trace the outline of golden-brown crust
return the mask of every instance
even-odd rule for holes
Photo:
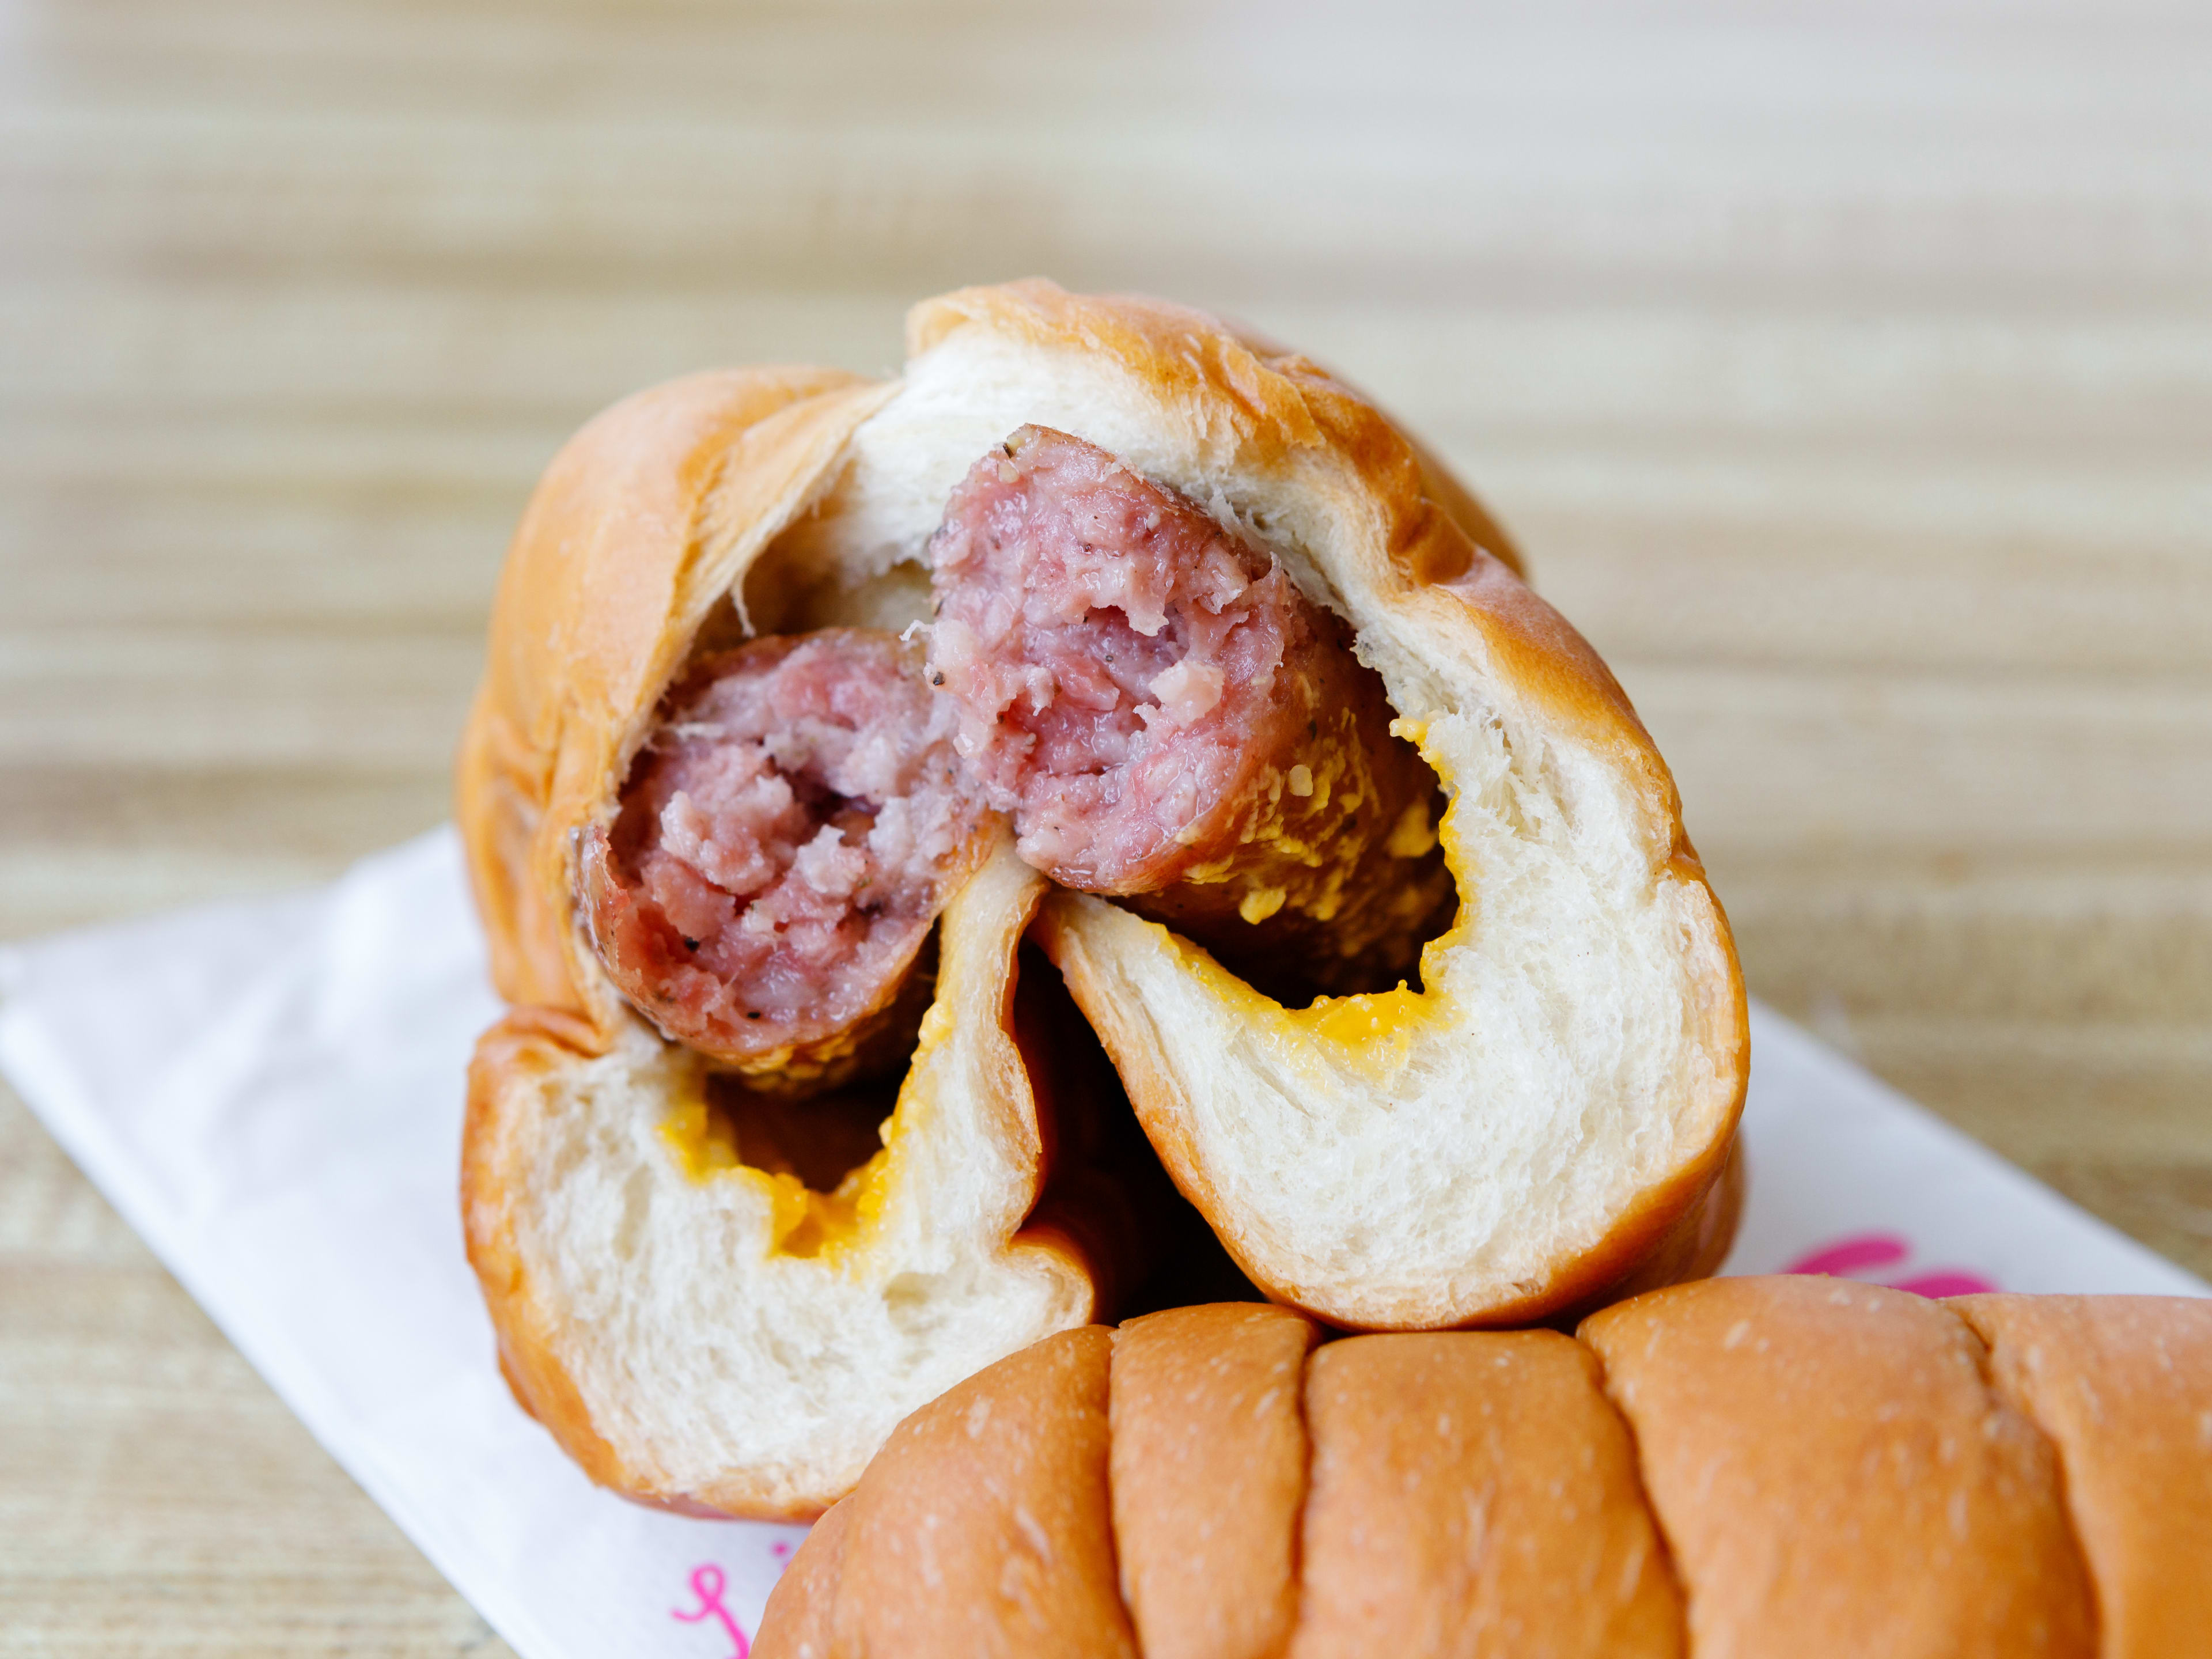
[[[1116,1590],[1108,1480],[1109,1331],[1092,1326],[1048,1338],[963,1383],[910,1416],[890,1438],[849,1499],[831,1651],[841,1659],[897,1655],[902,1659],[1135,1659],[1136,1645]]]
[[[1308,1369],[1304,1399],[1315,1450],[1303,1529],[1302,1601],[1289,1659],[1360,1659],[1376,1654],[1674,1659],[1683,1651],[1681,1601],[1644,1502],[1628,1434],[1599,1389],[1594,1356],[1563,1334],[1540,1332],[1364,1336],[1332,1344],[1316,1353]]]
[[[2081,1562],[2068,1525],[2051,1450],[2038,1431],[1988,1386],[1980,1343],[1953,1313],[1908,1293],[1827,1279],[1711,1279],[1648,1295],[1592,1316],[1579,1334],[1603,1360],[1607,1389],[1634,1432],[1644,1484],[1686,1595],[1692,1650],[1702,1653],[1786,1653],[1808,1659],[2087,1656],[2094,1651],[2094,1610]]]
[[[1420,468],[1422,493],[1466,535],[1475,548],[1487,554],[1525,580],[1528,573],[1526,556],[1485,505],[1425,445],[1401,429]]]
[[[1301,1377],[1318,1332],[1308,1319],[1262,1304],[1223,1304],[1167,1310],[1124,1323],[1115,1334],[1111,1380],[1112,1502],[1122,1595],[1148,1659],[1275,1659],[1289,1639],[1297,1613],[1297,1520],[1305,1495],[1308,1449],[1301,1402]]]
[[[1984,1295],[1948,1301],[1991,1348],[1994,1376],[2002,1389],[2053,1441],[2063,1472],[2066,1499],[2096,1589],[2104,1659],[2146,1659],[2212,1650],[2212,1300],[2160,1297]]]
[[[1527,562],[1520,550],[1483,503],[1468,490],[1433,452],[1391,419],[1415,457],[1421,473],[1421,492],[1458,526],[1474,544],[1525,577]],[[1292,367],[1342,386],[1377,410],[1381,407],[1348,380],[1240,320],[1222,318],[1218,323],[1255,356],[1282,373]]]
[[[587,423],[556,456],[532,497],[512,543],[494,605],[485,671],[464,738],[457,769],[457,811],[497,988],[508,1002],[580,1013],[599,1030],[603,1051],[617,1020],[617,1000],[574,924],[575,830],[608,817],[629,757],[701,627],[764,544],[822,485],[851,432],[890,390],[831,369],[759,368],[699,374],[635,394]]]

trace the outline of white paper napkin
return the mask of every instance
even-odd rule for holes
[[[599,1659],[628,1653],[742,1659],[768,1592],[803,1528],[678,1518],[635,1507],[591,1486],[513,1402],[495,1366],[491,1332],[463,1255],[456,1192],[465,1066],[475,1036],[495,1015],[453,836],[447,830],[367,860],[327,890],[270,902],[214,907],[0,950],[0,1067],[84,1170],[329,1450],[526,1659]],[[1729,1272],[1813,1267],[1943,1292],[1966,1287],[2206,1294],[2202,1283],[2059,1199],[1772,1014],[1753,1008],[1753,1077],[1746,1120],[1751,1195]]]

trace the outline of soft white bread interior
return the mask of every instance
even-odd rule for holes
[[[1093,1285],[1082,1255],[1054,1233],[1021,1231],[1038,1197],[1042,1155],[1036,1106],[1006,1020],[1006,980],[1042,883],[1004,847],[945,914],[939,993],[878,1155],[830,1194],[810,1191],[793,1173],[747,1165],[744,1133],[709,1120],[702,1064],[635,1022],[605,1053],[592,1053],[543,1016],[517,1015],[487,1036],[473,1075],[463,1183],[469,1241],[518,1393],[597,1479],[629,1495],[683,1509],[759,1516],[810,1517],[848,1489],[898,1420],[990,1361],[1091,1316]]]
[[[1417,453],[1373,407],[1297,356],[1262,357],[1212,318],[1150,301],[1074,297],[1046,283],[1019,283],[926,301],[909,318],[910,362],[898,391],[853,428],[840,472],[812,512],[757,562],[745,593],[757,621],[798,586],[785,570],[835,571],[856,587],[922,558],[952,489],[977,457],[1026,422],[1085,438],[1273,550],[1308,595],[1339,614],[1451,800],[1441,832],[1462,899],[1456,921],[1424,952],[1420,987],[1281,1007],[1170,931],[1099,899],[1055,892],[1043,909],[1040,936],[1114,1058],[1162,1161],[1250,1276],[1270,1293],[1340,1324],[1381,1328],[1511,1322],[1562,1309],[1621,1280],[1690,1218],[1726,1162],[1747,1078],[1744,995],[1728,927],[1683,830],[1673,781],[1625,697],[1587,644],[1427,492]]]
[[[463,1179],[469,1245],[517,1396],[597,1480],[631,1497],[680,1509],[766,1517],[810,1517],[846,1491],[900,1418],[978,1368],[1093,1316],[1093,1269],[1072,1234],[1031,1222],[1044,1186],[1050,1133],[1012,1030],[1017,951],[1045,884],[1004,845],[953,898],[941,921],[936,990],[896,1101],[858,1102],[864,1141],[885,1112],[882,1147],[863,1147],[848,1174],[814,1177],[713,1090],[738,1089],[631,1012],[609,981],[574,915],[579,831],[605,823],[663,693],[696,653],[737,631],[731,599],[752,561],[832,477],[845,436],[887,391],[829,371],[758,370],[698,375],[636,395],[587,425],[549,469],[516,535],[495,609],[487,670],[459,763],[460,819],[499,988],[517,1010],[482,1039],[471,1072]],[[881,620],[835,573],[805,572],[847,602],[822,624]],[[782,1123],[803,1139],[817,1102],[799,1101]]]

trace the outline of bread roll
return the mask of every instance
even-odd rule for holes
[[[2093,1580],[2105,1659],[2134,1659],[2212,1651],[2212,1301],[2177,1297],[1982,1295],[1948,1303],[1989,1345],[1998,1388],[2050,1436],[2058,1455],[2068,1508]]]
[[[2212,1304],[2148,1298],[1976,1297],[1949,1304],[1831,1279],[1723,1280],[1653,1291],[1586,1322],[1581,1342],[1548,1331],[1358,1336],[1308,1351],[1309,1332],[1289,1315],[1235,1306],[1188,1309],[1125,1326],[1104,1379],[1057,1349],[1000,1364],[921,1416],[900,1459],[807,1540],[771,1601],[753,1650],[759,1659],[850,1659],[890,1650],[855,1636],[854,1607],[873,1607],[888,1579],[846,1566],[863,1512],[876,1550],[927,1550],[943,1601],[897,1627],[902,1659],[1000,1650],[986,1607],[1043,1558],[1079,1576],[1057,1643],[1119,1653],[1129,1628],[1152,1658],[1686,1653],[1692,1659],[1846,1659],[1919,1654],[2212,1655],[2212,1624],[2197,1616],[2212,1533],[2212,1366],[2202,1363]],[[1100,1543],[1097,1400],[1110,1398],[1113,1540]],[[1064,1492],[1036,1493],[1046,1423],[1071,1474]],[[1098,1600],[1102,1558],[1115,1548],[1131,1622]],[[1304,1421],[1284,1405],[1303,1358]],[[2069,1505],[2096,1577],[2085,1579]],[[1012,1410],[1019,1390],[1058,1390]],[[956,1428],[989,1401],[974,1436]],[[897,1595],[927,1601],[910,1574]]]
[[[831,1508],[811,1530],[803,1548],[789,1561],[770,1594],[763,1611],[763,1630],[774,1625],[778,1648],[792,1659],[827,1659],[836,1648],[836,1592],[842,1573],[846,1536],[856,1510],[851,1504],[841,1503]]]

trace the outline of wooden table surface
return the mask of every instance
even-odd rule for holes
[[[1527,545],[1538,581],[1610,659],[1671,760],[1757,992],[2074,1199],[2201,1273],[2212,1254],[2212,12],[2101,3],[1637,7],[787,5],[19,0],[0,6],[0,936],[317,880],[445,814],[447,765],[504,538],[537,471],[568,428],[625,390],[693,367],[761,358],[891,365],[904,302],[945,286],[1034,271],[1226,307],[1348,370],[1436,440]],[[0,1652],[452,1653],[501,1645],[313,1443],[11,1097],[0,1098]]]

